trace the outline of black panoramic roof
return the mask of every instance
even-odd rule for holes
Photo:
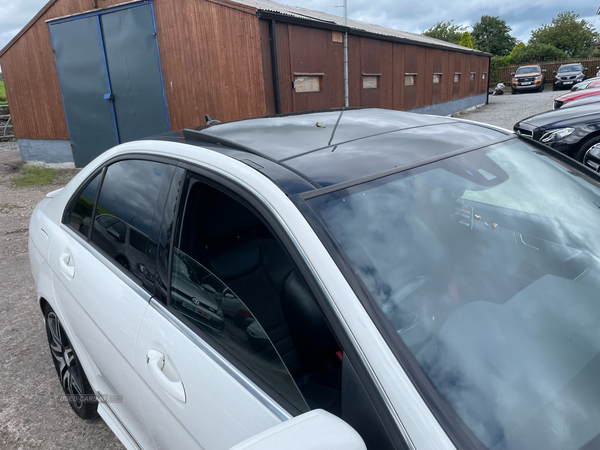
[[[394,168],[410,165],[459,150],[506,138],[510,133],[495,128],[451,118],[377,109],[344,109],[250,119],[227,123],[210,125],[191,130],[169,133],[151,139],[175,140],[212,149],[244,162],[261,171],[289,195],[348,182],[386,172]]]

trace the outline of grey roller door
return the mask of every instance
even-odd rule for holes
[[[111,103],[103,98],[109,91],[98,24],[97,17],[90,17],[81,19],[54,24],[50,26],[59,80],[75,163],[78,168],[84,166],[101,153],[118,143]]]
[[[109,76],[114,100],[114,105],[120,140],[125,142],[168,131],[167,120],[159,61],[151,5],[146,5],[138,7],[125,9],[100,16]]]

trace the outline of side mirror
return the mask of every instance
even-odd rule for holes
[[[551,72],[555,75],[558,73],[555,71]]]
[[[357,432],[342,420],[323,410],[313,410],[277,425],[234,446],[229,450],[362,450],[366,450],[366,446]]]
[[[583,71],[585,73],[587,73],[588,72],[588,68],[584,68]]]
[[[548,71],[546,69],[542,69],[542,73],[546,73]]]
[[[515,76],[515,72],[513,72],[512,71],[511,76]]]

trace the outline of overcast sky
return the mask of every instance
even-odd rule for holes
[[[535,0],[511,2],[494,2],[487,0],[436,0],[418,1],[380,0],[348,0],[348,16],[353,19],[411,32],[420,33],[439,21],[448,21],[454,19],[456,24],[472,25],[478,21],[483,14],[498,16],[506,21],[512,28],[512,34],[520,40],[525,42],[529,39],[531,30],[551,21],[559,13],[568,10],[573,10],[592,23],[600,30],[599,16],[594,16],[599,6],[598,1],[586,0],[577,1],[554,0]],[[13,36],[33,17],[46,2],[46,0],[0,0],[0,48],[4,47]],[[342,8],[335,7],[343,4],[343,0],[284,0],[282,3],[318,10],[343,16]]]

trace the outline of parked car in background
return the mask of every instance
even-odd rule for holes
[[[571,88],[571,91],[579,90],[580,89],[584,89],[588,87],[593,83],[600,81],[600,77],[594,77],[592,78],[588,78],[583,81],[576,84]]]
[[[541,68],[539,65],[530,65],[528,66],[523,66],[518,68],[516,72],[511,73],[512,77],[511,88],[512,86],[512,94],[515,94],[519,92],[530,91],[543,91],[544,87],[546,70]]]
[[[582,89],[566,93],[554,99],[553,105],[553,109],[559,109],[565,104],[575,100],[584,98],[589,97],[594,97],[600,94],[600,87],[590,87],[592,88]]]
[[[561,65],[558,70],[553,72],[555,79],[553,86],[553,90],[566,89],[571,89],[573,85],[585,80],[588,69],[583,67],[582,63],[569,64]]]
[[[593,103],[580,106],[550,111],[535,115],[514,124],[514,131],[518,134],[543,143],[582,163],[589,149],[600,142],[600,112],[599,103]]]
[[[208,125],[116,146],[87,165],[63,189],[50,193],[33,211],[29,231],[29,257],[36,285],[35,299],[44,317],[50,352],[64,391],[75,413],[88,419],[98,412],[128,449],[201,450],[498,450],[591,448],[600,432],[600,365],[600,239],[600,176],[545,145],[499,128],[451,118],[374,109],[352,109],[288,115]],[[97,227],[80,225],[108,213],[136,226],[147,238],[140,260],[153,283],[147,285],[99,244]],[[110,401],[89,402],[94,393]]]
[[[562,105],[560,109],[564,109],[581,106],[584,105],[594,103],[599,103],[598,107],[600,108],[600,96],[588,96],[590,97],[585,97],[568,102]]]

